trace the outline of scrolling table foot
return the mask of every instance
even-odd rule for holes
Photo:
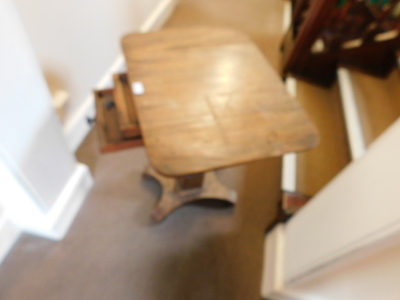
[[[186,203],[204,199],[214,199],[226,201],[235,204],[237,196],[235,191],[225,186],[218,180],[214,171],[207,172],[203,174],[193,175],[201,178],[199,179],[188,178],[193,181],[188,183],[187,176],[180,178],[167,177],[160,174],[151,167],[147,167],[144,173],[144,176],[153,178],[161,184],[162,188],[162,194],[160,200],[152,211],[151,215],[156,221],[160,221],[173,211]],[[197,180],[197,185],[192,183]]]

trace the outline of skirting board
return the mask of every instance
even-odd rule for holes
[[[7,219],[5,215],[3,215],[0,219],[0,264],[1,264],[9,252],[20,236],[21,234],[21,230],[13,224]]]
[[[24,232],[31,233],[38,236],[54,240],[59,240],[63,239],[77,214],[89,191],[93,184],[93,179],[89,169],[86,165],[78,163],[74,172],[60,194],[51,210],[46,215],[32,220],[32,223],[18,224]]]
[[[360,119],[360,114],[357,105],[351,78],[350,71],[342,67],[340,67],[337,72],[342,103],[344,113],[347,132],[352,160],[356,160],[362,157],[366,151],[366,143],[364,138],[363,131]]]
[[[297,297],[296,293],[286,289],[284,281],[285,244],[285,224],[280,224],[267,234],[264,244],[264,259],[261,286],[261,295],[262,299],[277,300],[292,300],[303,299]]]
[[[269,298],[274,295],[278,292],[283,288],[283,273],[284,251],[284,237],[285,231],[284,224],[279,224],[271,231],[267,235],[265,239],[264,248],[264,259],[262,279],[261,288],[261,294],[263,298]]]
[[[282,174],[281,187],[283,191],[296,192],[297,176],[296,174],[297,170],[297,153],[288,153],[283,156],[282,169]],[[288,92],[292,97],[296,98],[297,94],[297,80],[291,77],[287,77],[285,85]],[[287,7],[287,4],[291,2],[286,2],[284,7]],[[287,26],[289,25],[284,25]]]
[[[87,119],[94,119],[96,113],[94,101],[94,97],[91,93],[86,98],[74,116],[68,120],[64,127],[64,132],[66,136],[69,147],[74,153],[92,128]],[[162,27],[162,26],[171,14],[178,0],[162,0],[140,27],[137,31],[142,32],[147,32],[152,30],[156,30]],[[121,54],[115,61],[106,73],[96,85],[96,89],[104,89],[112,86],[112,74],[125,71],[124,58]]]

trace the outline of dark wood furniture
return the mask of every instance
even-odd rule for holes
[[[291,24],[282,43],[282,76],[286,77],[289,73],[298,78],[322,85],[329,86],[335,80],[337,67],[341,65],[350,68],[354,68],[372,75],[386,77],[396,64],[396,50],[400,43],[400,0],[292,0],[293,6]]]

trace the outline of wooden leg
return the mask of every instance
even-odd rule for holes
[[[204,173],[201,180],[200,179],[191,177],[188,182],[181,178],[179,179],[164,176],[156,172],[150,165],[144,172],[144,176],[152,177],[160,183],[162,187],[162,194],[160,200],[152,211],[151,215],[156,221],[160,221],[173,211],[186,203],[204,199],[216,199],[230,202],[234,204],[236,201],[237,196],[235,191],[228,188],[218,181],[214,171]],[[198,185],[199,180],[203,184]],[[193,184],[193,182],[197,182],[197,184]],[[185,186],[189,186],[189,188],[185,188]]]

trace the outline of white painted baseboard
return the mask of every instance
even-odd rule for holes
[[[364,136],[358,108],[357,103],[355,96],[351,78],[350,71],[342,67],[337,70],[337,73],[342,103],[346,126],[351,155],[353,160],[356,160],[362,157],[366,151],[366,144]]]
[[[278,224],[275,228],[266,235],[264,246],[264,259],[261,286],[261,293],[262,299],[279,300],[292,300],[301,299],[296,297],[296,294],[286,289],[285,288],[284,276],[285,250],[285,224]]]
[[[146,32],[159,29],[163,26],[172,13],[176,5],[178,0],[162,0],[159,4],[153,11],[141,26],[139,30],[141,32]]]
[[[77,214],[89,191],[93,184],[93,179],[87,166],[83,164],[78,163],[73,174],[72,175],[49,212],[45,215],[33,218],[25,223],[18,224],[23,231],[37,235],[46,238],[54,240],[59,240],[63,239]]]
[[[278,224],[273,230],[268,233],[265,239],[264,248],[264,263],[262,280],[261,289],[261,295],[264,297],[269,297],[282,289],[283,285],[283,273],[284,251],[284,224]]]
[[[297,178],[297,153],[288,153],[283,156],[282,169],[282,174],[281,187],[283,191],[290,192],[296,192]],[[292,97],[296,98],[297,94],[297,81],[292,77],[287,77],[285,85],[288,92]],[[290,10],[290,2],[287,2],[285,4],[285,8]],[[289,27],[286,24],[285,27]],[[289,3],[289,9],[288,7],[288,3]],[[287,20],[283,22],[288,22]]]
[[[20,236],[21,234],[21,230],[7,219],[6,215],[2,215],[0,218],[0,265]]]
[[[64,126],[64,130],[69,147],[72,151],[76,151],[76,150],[90,131],[91,127],[87,120],[89,118],[93,120],[96,114],[94,99],[94,95],[90,94],[84,100],[75,115],[70,118]],[[140,27],[138,31],[143,33],[161,28],[162,26],[172,13],[174,8],[177,3],[177,0],[162,0],[149,16]],[[103,89],[112,87],[112,74],[125,71],[124,58],[121,54],[96,85],[96,89]]]
[[[93,179],[87,166],[78,163],[72,175],[61,192],[52,208],[47,212],[32,207],[18,214],[14,214],[6,209],[0,217],[0,264],[7,255],[23,231],[24,232],[31,233],[38,236],[54,240],[59,240],[63,239],[80,209],[93,183]],[[22,185],[15,186],[12,194],[16,197],[29,197]]]

